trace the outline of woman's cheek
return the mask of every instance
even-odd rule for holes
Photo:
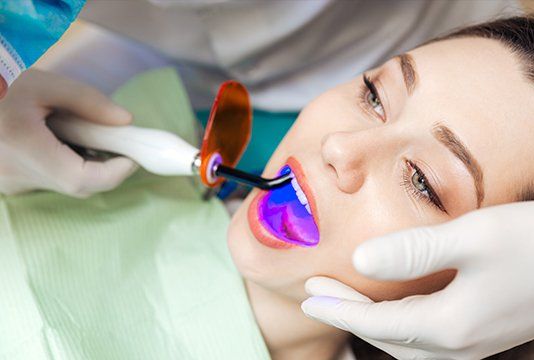
[[[324,274],[318,274],[336,279],[355,289],[361,293],[375,301],[392,300],[400,299],[408,296],[433,293],[442,289],[452,281],[456,273],[456,270],[447,270],[418,279],[410,281],[400,282],[377,281],[366,277],[356,271],[352,263],[352,255],[355,249],[361,244],[373,238],[399,229],[397,224],[378,224],[369,218],[367,220],[369,225],[358,231],[353,229],[352,236],[345,234],[338,233],[338,240],[330,242],[336,245],[336,249],[322,255],[325,262],[324,267]],[[374,229],[381,229],[379,232]],[[327,237],[324,241],[328,241]]]

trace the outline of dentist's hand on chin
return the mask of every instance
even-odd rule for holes
[[[136,166],[131,160],[119,157],[103,162],[85,161],[67,146],[61,143],[48,128],[45,123],[45,118],[54,110],[66,110],[88,121],[111,125],[124,125],[129,123],[132,117],[130,113],[116,105],[104,95],[89,86],[49,73],[33,70],[29,70],[17,79],[10,89],[6,97],[0,101],[0,193],[13,194],[38,189],[47,189],[78,197],[86,197],[94,193],[111,189],[118,185],[135,170]]]
[[[408,280],[449,268],[459,269],[456,278],[444,289],[431,295],[410,297],[397,301],[373,302],[347,286],[328,278],[312,278],[306,283],[307,292],[312,296],[302,304],[303,311],[309,316],[353,333],[377,347],[398,358],[429,358],[480,359],[534,339],[534,207],[534,201],[499,206],[474,212],[442,225],[405,231],[365,242],[354,253],[354,267],[365,276],[381,280]]]

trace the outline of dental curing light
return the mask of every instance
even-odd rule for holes
[[[200,151],[175,134],[161,130],[129,126],[110,126],[95,124],[64,114],[55,115],[47,120],[48,127],[62,140],[68,143],[90,149],[109,152],[129,157],[150,172],[161,175],[199,175],[204,185],[211,188],[215,187],[222,183],[223,178],[266,190],[279,187],[290,182],[292,178],[288,175],[282,175],[272,179],[267,179],[238,170],[234,168],[244,152],[250,140],[252,116],[251,106],[247,90],[243,85],[235,81],[227,81],[221,85],[211,110]]]

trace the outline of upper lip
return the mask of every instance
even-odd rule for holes
[[[315,199],[312,188],[309,185],[305,174],[301,164],[296,158],[292,156],[288,158],[287,163],[291,169],[297,181],[305,195],[307,199],[311,209],[311,214],[317,227],[319,228],[319,218]]]

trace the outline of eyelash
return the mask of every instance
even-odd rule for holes
[[[441,211],[447,213],[447,212],[438,196],[428,181],[426,176],[418,166],[413,162],[409,160],[406,160],[406,165],[403,171],[402,181],[401,185],[415,197],[416,199],[421,200]],[[416,174],[419,176],[426,188],[427,196],[421,191],[417,189],[413,183],[413,178]]]
[[[378,117],[380,121],[385,123],[387,118],[383,104],[376,87],[373,81],[364,73],[363,76],[363,84],[360,91],[359,97],[359,101],[364,108],[364,110],[373,116]],[[372,95],[379,103],[382,110],[382,114],[377,111],[372,104],[368,100],[369,95]]]

